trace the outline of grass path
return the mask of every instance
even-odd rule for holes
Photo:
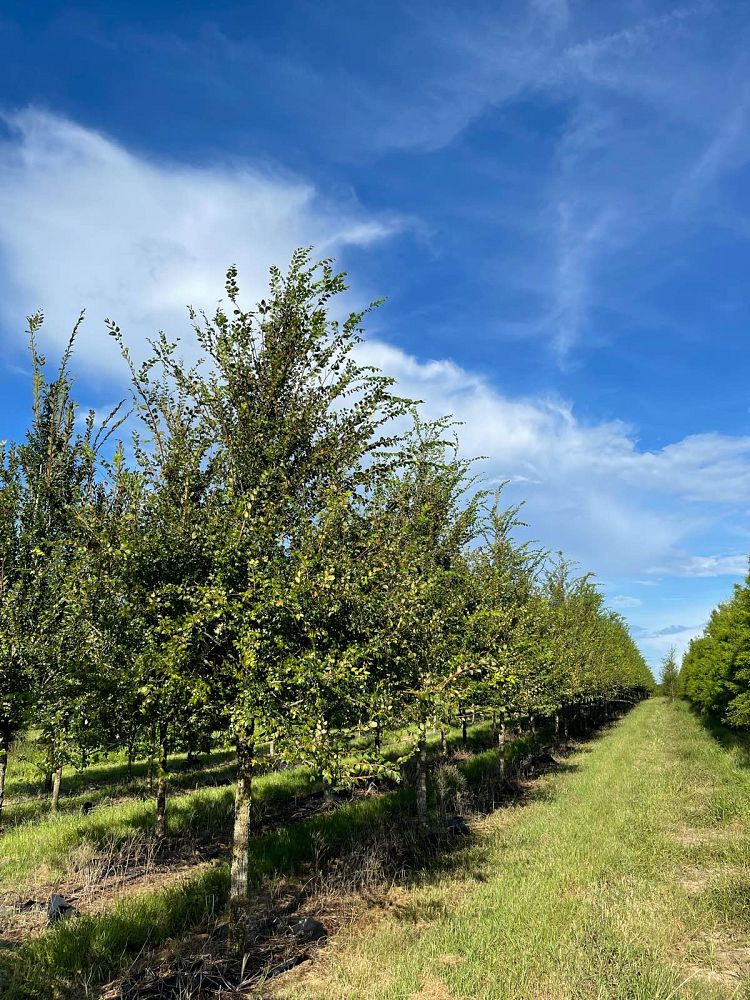
[[[278,996],[289,998],[376,998],[424,1000],[657,1000],[750,997],[750,775],[740,749],[727,750],[714,740],[684,706],[656,699],[641,705],[611,731],[567,760],[569,767],[537,784],[535,800],[529,805],[501,809],[477,826],[477,842],[463,852],[458,868],[413,890],[396,892],[385,912],[339,935],[315,963],[275,987]]]

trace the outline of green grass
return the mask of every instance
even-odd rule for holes
[[[84,816],[78,808],[64,809],[54,817],[46,811],[40,819],[34,811],[27,821],[8,828],[0,840],[0,891],[19,891],[37,884],[48,884],[70,874],[77,856],[88,858],[97,850],[128,842],[136,832],[152,830],[155,819],[154,797],[145,798],[145,786],[138,797],[131,786],[106,786],[96,808]],[[234,791],[233,783],[217,784],[175,794],[181,786],[180,778],[189,785],[193,772],[172,775],[168,811],[169,832],[173,843],[190,837],[226,841],[231,831]],[[254,799],[261,816],[294,798],[306,796],[322,787],[307,767],[295,767],[258,775],[254,781]],[[476,748],[486,743],[489,735],[488,724],[481,723],[472,728],[470,742]],[[449,734],[449,745],[460,743],[460,733],[453,729]],[[96,801],[90,792],[67,801]],[[403,748],[395,742],[388,752],[394,759]],[[102,766],[96,765],[80,775],[100,774]],[[438,736],[433,736],[429,742],[433,750],[438,746]],[[220,756],[216,762],[219,768],[229,767]],[[23,808],[23,799],[16,807]]]
[[[544,778],[531,805],[501,808],[481,824],[478,841],[463,852],[462,865],[396,897],[387,913],[339,934],[322,959],[276,989],[283,998],[458,1000],[656,1000],[749,997],[750,957],[750,778],[737,753],[717,743],[685,706],[656,699],[641,705],[614,729],[570,759],[573,770]]]
[[[70,873],[76,854],[127,842],[136,832],[152,830],[155,818],[155,802],[151,801],[123,801],[101,806],[87,815],[76,813],[61,813],[38,822],[19,825],[8,830],[0,841],[0,890],[16,889],[26,883],[50,883]],[[226,785],[201,789],[169,798],[168,813],[170,837],[175,841],[194,835],[204,839],[228,837],[231,830],[234,796],[234,786]],[[307,795],[320,786],[308,769],[300,767],[260,775],[254,782],[254,800],[262,814],[294,797]]]
[[[164,890],[124,899],[102,914],[74,918],[30,941],[0,962],[0,978],[4,972],[7,983],[0,991],[3,1000],[28,1000],[36,998],[85,996],[84,990],[115,975],[119,969],[129,964],[144,948],[157,946],[164,940],[203,923],[209,915],[220,913],[227,900],[229,884],[228,865],[219,863]],[[367,847],[384,827],[394,830],[408,828],[413,814],[413,792],[407,788],[343,805],[331,813],[318,815],[302,822],[285,825],[252,841],[250,867],[253,881],[259,886],[269,878],[302,870],[324,850],[327,857],[333,857],[356,844]],[[492,750],[480,753],[460,766],[470,784],[477,784],[497,773],[497,755]]]
[[[123,752],[115,752],[103,760],[80,770],[65,768],[59,805],[60,812],[78,812],[86,801],[96,805],[125,798],[140,799],[149,794],[147,785],[148,761],[134,760],[129,777],[127,763]],[[6,787],[6,799],[2,820],[5,827],[41,818],[50,811],[50,795],[43,787],[43,777],[34,740],[28,737],[19,741],[11,750]],[[202,755],[194,765],[188,767],[186,754],[174,754],[169,757],[170,783],[174,790],[183,790],[208,785],[228,784],[234,777],[234,752],[227,749],[217,749]]]

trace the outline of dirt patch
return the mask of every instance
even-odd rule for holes
[[[426,974],[422,976],[419,990],[410,994],[409,1000],[453,1000],[453,995],[444,983],[440,980]]]
[[[700,942],[706,952],[705,960],[700,962],[691,962],[688,967],[696,979],[709,983],[733,985],[745,980],[750,972],[750,945],[746,940],[738,941],[716,935],[706,935]]]
[[[465,956],[454,953],[447,953],[439,956],[436,960],[436,964],[443,967],[458,967],[466,962]]]
[[[714,881],[717,875],[718,869],[703,868],[699,866],[691,866],[683,871],[678,879],[678,883],[689,895],[699,895],[707,889]]]
[[[727,880],[748,880],[750,876],[750,867],[739,865],[717,865],[713,866],[691,866],[683,870],[678,880],[681,887],[691,895],[699,895],[705,891],[710,889]]]
[[[227,956],[228,922],[224,920],[188,934],[141,958],[125,974],[103,987],[101,1000],[176,1000],[188,997],[222,1000],[250,996],[270,996],[269,988],[280,976],[298,968],[318,954],[330,936],[344,926],[360,919],[365,905],[358,893],[345,896],[325,892],[311,893],[309,883],[284,881],[254,898],[242,912],[244,937],[241,959]]]
[[[741,838],[746,832],[743,827],[737,824],[729,826],[720,828],[708,827],[695,827],[684,825],[674,828],[672,835],[679,844],[686,847],[694,847],[718,845],[722,845]]]

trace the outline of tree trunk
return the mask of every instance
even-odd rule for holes
[[[559,739],[560,727],[560,716],[557,710],[554,715],[554,734],[556,743]]]
[[[2,730],[0,733],[0,822],[2,819],[2,814],[4,802],[4,794],[10,739],[8,730]]]
[[[167,733],[166,726],[160,726],[160,752],[157,789],[155,835],[160,840],[165,838],[167,831],[167,768],[168,764]]]
[[[254,756],[253,725],[245,735],[236,739],[237,773],[231,864],[230,889],[230,948],[238,952],[244,945],[244,929],[242,925],[242,908],[248,897],[249,891],[249,845],[251,822],[252,792],[252,780]]]
[[[127,752],[127,778],[128,782],[131,782],[133,778],[133,767],[134,751],[132,739],[128,741]]]
[[[374,744],[376,752],[380,752],[381,746],[381,724],[379,718],[376,723],[375,738],[375,744]]]
[[[462,745],[465,747],[467,743],[467,719],[465,714],[462,719]]]
[[[443,758],[447,757],[447,745],[446,734],[445,729],[441,727],[440,734],[440,742],[441,754]]]
[[[153,790],[154,766],[154,754],[156,739],[156,733],[155,726],[152,724],[151,731],[150,750],[148,759],[147,780],[147,788],[150,794]]]
[[[421,726],[417,754],[416,799],[416,806],[418,822],[423,827],[427,825],[427,749],[426,728]]]
[[[506,745],[506,727],[504,718],[500,725],[498,736],[498,744],[499,766],[501,782],[504,782],[506,777],[506,759],[505,755]]]
[[[269,749],[268,754],[272,759],[275,755],[275,739],[271,739],[269,743]]]
[[[536,734],[536,717],[533,713],[529,717],[529,726],[531,734],[534,735]]]
[[[52,790],[51,809],[52,813],[58,813],[60,791],[62,775],[62,764],[54,772]]]
[[[563,709],[563,732],[565,741],[567,741],[569,737],[569,720],[568,713],[567,709]]]

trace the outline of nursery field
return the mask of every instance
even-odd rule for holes
[[[411,889],[396,888],[375,916],[352,923],[313,963],[299,969],[297,982],[278,986],[279,997],[360,998],[544,1000],[656,1000],[750,996],[750,774],[747,751],[737,743],[723,745],[707,732],[683,703],[654,699],[640,705],[613,729],[570,755],[559,772],[538,780],[529,801],[499,809],[475,825],[473,842],[445,873]]]
[[[56,816],[44,816],[23,746],[9,768],[7,826],[0,842],[0,997],[257,997],[410,998],[418,1000],[569,998],[726,998],[747,996],[750,967],[750,758],[739,738],[706,730],[685,704],[654,697],[587,738],[554,746],[549,730],[508,741],[507,758],[519,775],[500,788],[489,724],[449,731],[445,749],[436,733],[429,742],[432,830],[421,833],[413,821],[412,789],[383,787],[366,795],[325,791],[307,768],[271,768],[256,778],[256,831],[251,847],[255,915],[242,969],[226,961],[226,901],[233,795],[231,768],[218,752],[188,766],[183,756],[170,762],[174,783],[168,840],[153,840],[153,803],[137,770],[127,782],[120,763],[98,764],[70,779]],[[75,913],[47,928],[47,905],[53,893],[62,895]],[[459,812],[469,818],[468,831],[452,818]],[[93,806],[82,813],[82,796]]]

